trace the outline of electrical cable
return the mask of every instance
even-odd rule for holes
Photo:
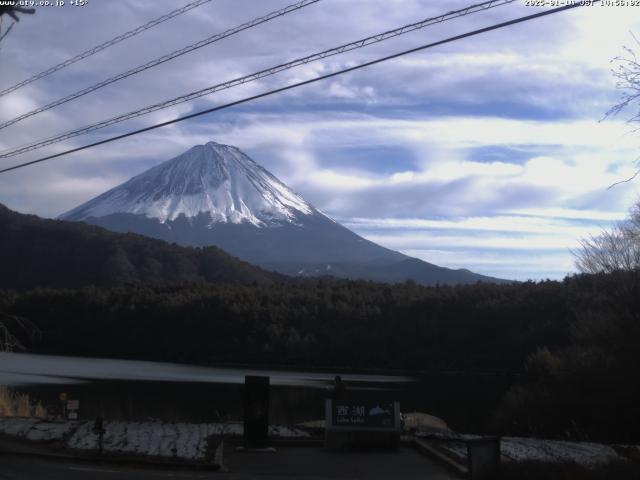
[[[91,86],[78,91],[55,101],[0,124],[0,130],[40,113],[69,102],[104,87],[164,63],[210,44],[221,40],[274,19],[288,14],[320,1],[321,0],[301,0],[296,3],[245,23],[220,33],[162,56],[144,64],[109,78]]]
[[[512,3],[518,0],[492,0],[434,17],[427,18],[421,21],[379,34],[371,36],[333,48],[300,58],[241,77],[237,78],[184,95],[130,112],[90,125],[18,147],[0,152],[0,158],[6,158],[34,150],[125,121],[134,118],[182,103],[207,95],[264,78],[295,67],[377,43],[429,26],[488,9]]]
[[[0,97],[12,92],[24,86],[54,73],[85,58],[89,57],[120,42],[139,34],[166,21],[189,11],[213,0],[197,0],[177,9],[172,11],[147,23],[81,53],[20,82],[12,86],[0,91]]]
[[[579,2],[518,18],[479,29],[400,52],[358,65],[275,89],[222,105],[150,126],[62,152],[12,166],[0,170],[0,174],[77,152],[149,131],[217,111],[296,88],[340,75],[407,55],[413,53],[480,34],[564,11],[582,6]]]

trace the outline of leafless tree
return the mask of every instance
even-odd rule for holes
[[[610,273],[617,270],[640,270],[640,200],[631,209],[629,218],[613,226],[610,230],[606,230],[598,235],[581,240],[579,248],[574,253],[578,270],[584,273],[596,273],[601,272]]]
[[[626,110],[631,110],[631,115],[626,119],[627,124],[632,125],[632,132],[637,132],[640,128],[640,126],[637,126],[640,121],[640,60],[635,50],[640,48],[640,42],[636,36],[632,33],[631,35],[634,43],[633,47],[623,46],[623,54],[612,59],[614,66],[611,71],[616,81],[616,87],[620,94],[618,101],[605,114],[603,120],[617,115]],[[634,180],[640,173],[640,158],[635,160],[638,169],[632,176],[615,183],[608,188],[610,188],[621,183],[625,183]]]
[[[606,112],[605,118],[615,116],[629,107],[637,109],[627,121],[632,124],[640,121],[640,63],[634,49],[628,46],[623,46],[624,54],[613,59],[612,62],[615,66],[612,70],[612,74],[616,80],[616,87],[620,92],[620,97],[617,103]],[[632,33],[632,37],[636,48],[640,47],[640,42]]]
[[[579,248],[573,252],[578,270],[584,273],[611,272],[618,270],[631,270],[640,271],[640,199],[632,208],[628,218],[599,234],[581,240]],[[626,122],[633,127],[632,132],[640,131],[640,72],[640,59],[636,53],[640,46],[640,42],[637,37],[631,34],[634,43],[633,47],[623,46],[624,54],[611,60],[613,64],[612,73],[616,80],[616,87],[620,93],[619,101],[607,111],[603,119],[615,116],[626,110],[632,110]],[[636,160],[638,169],[634,175],[613,184],[609,188],[619,184],[631,181],[640,174],[640,161]]]
[[[24,350],[24,346],[16,336],[12,332],[19,330],[31,337],[41,334],[40,333],[39,329],[29,321],[23,318],[17,316],[4,313],[0,313],[0,352],[10,352],[16,350]]]

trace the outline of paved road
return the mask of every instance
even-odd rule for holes
[[[224,462],[231,471],[226,473],[164,469],[156,469],[98,465],[11,455],[0,455],[0,480],[139,480],[180,479],[251,480],[281,480],[306,479],[321,480],[332,479],[349,480],[407,479],[452,480],[456,477],[408,447],[393,453],[328,453],[316,448],[279,448],[276,453],[237,453],[229,448]]]
[[[299,448],[278,448],[277,453],[237,453],[233,451],[225,452],[225,465],[238,474],[238,479],[278,479],[312,478],[316,480],[333,479],[383,480],[390,479],[450,480],[458,478],[440,466],[411,448],[402,448],[396,452],[364,452],[330,453],[318,448],[303,447]]]
[[[214,478],[219,480],[223,477],[213,475],[207,472],[197,472],[174,470],[153,470],[138,468],[122,468],[118,466],[103,466],[80,462],[71,462],[56,460],[37,459],[23,456],[0,455],[0,480],[107,480],[158,480],[162,478],[181,479],[205,479]]]

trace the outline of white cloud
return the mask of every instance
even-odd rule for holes
[[[346,225],[355,228],[361,229],[427,230],[435,229],[460,230],[467,236],[469,231],[482,231],[539,234],[548,235],[552,231],[554,236],[561,235],[571,241],[576,238],[589,234],[593,228],[592,223],[580,224],[560,219],[539,217],[498,215],[492,216],[445,219],[400,219],[392,218],[376,219],[356,218],[344,221]]]
[[[536,280],[549,278],[554,279],[560,279],[576,270],[573,257],[565,252],[511,252],[508,256],[498,250],[478,251],[417,249],[419,250],[406,250],[402,253],[439,265],[446,265],[452,268],[466,268],[489,275],[523,281],[532,279]]]
[[[393,249],[400,250],[432,248],[466,248],[532,250],[555,250],[573,248],[579,246],[578,239],[571,239],[568,243],[566,238],[549,234],[536,236],[531,235],[521,236],[506,236],[494,235],[483,237],[476,235],[463,237],[456,235],[435,235],[433,231],[419,233],[403,233],[392,235],[383,235],[377,234],[367,235],[367,239]]]
[[[579,210],[567,208],[531,208],[527,209],[521,209],[512,211],[513,214],[518,214],[545,217],[558,218],[591,220],[618,221],[622,220],[627,216],[626,212],[620,211],[585,210]]]

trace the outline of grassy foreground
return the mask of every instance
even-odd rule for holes
[[[0,417],[35,417],[42,418],[46,417],[46,410],[40,402],[32,402],[28,394],[18,393],[4,386],[0,386]]]

